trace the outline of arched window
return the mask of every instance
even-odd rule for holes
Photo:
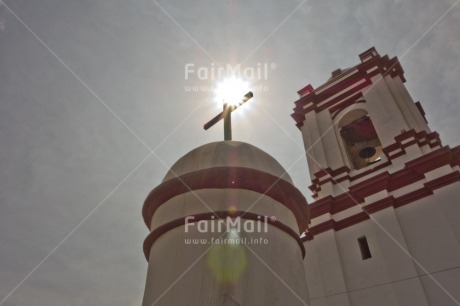
[[[342,139],[349,158],[351,163],[355,169],[360,169],[379,161],[382,154],[382,145],[371,120],[366,111],[362,109],[355,109],[343,116],[339,123],[340,133]]]

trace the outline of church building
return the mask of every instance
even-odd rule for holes
[[[413,101],[405,86],[404,72],[397,58],[382,57],[372,48],[359,56],[361,62],[354,67],[336,70],[325,84],[315,89],[310,84],[300,90],[292,116],[303,137],[314,202],[309,204],[280,164],[267,153],[247,143],[229,140],[205,144],[186,154],[173,165],[160,185],[154,188],[145,201],[142,213],[149,232],[144,244],[144,253],[148,262],[147,278],[143,306],[164,305],[214,305],[237,306],[288,305],[333,306],[460,305],[460,171],[460,147],[451,148],[442,144],[438,134],[429,129],[421,103]]]
[[[451,148],[442,144],[438,134],[429,128],[420,102],[414,102],[405,87],[404,72],[397,58],[381,57],[373,47],[359,56],[361,63],[351,68],[334,71],[326,83],[315,89],[309,85],[297,92],[300,97],[295,103],[293,117],[302,134],[312,183],[310,187],[315,201],[309,205],[311,220],[303,240],[306,249],[305,266],[310,306],[418,305],[460,305],[460,147]]]

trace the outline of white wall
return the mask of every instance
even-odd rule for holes
[[[305,261],[305,268],[311,301],[312,305],[334,306],[339,305],[361,306],[390,305],[459,305],[453,299],[460,302],[460,227],[459,223],[460,209],[459,200],[460,181],[436,190],[434,194],[398,208],[390,207],[372,214],[370,219],[337,231],[329,230],[315,236],[313,240],[305,242],[307,253]],[[372,257],[366,260],[362,259],[357,239],[362,236],[366,236],[371,251]],[[331,299],[338,299],[342,296],[340,302]]]

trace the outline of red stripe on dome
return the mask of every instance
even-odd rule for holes
[[[212,212],[192,215],[176,219],[157,228],[148,235],[144,242],[143,247],[144,254],[148,262],[150,253],[150,251],[152,246],[158,238],[169,231],[181,226],[185,225],[185,217],[195,217],[191,220],[187,223],[195,223],[202,220],[217,220],[212,218],[213,216],[222,219],[228,216],[233,218],[240,217],[244,219],[256,221],[261,221],[266,220],[268,224],[273,226],[283,231],[295,239],[301,249],[302,257],[303,259],[305,256],[305,248],[299,235],[288,226],[276,220],[273,220],[257,214],[241,211],[230,212],[228,211],[219,211],[215,212]]]
[[[184,174],[166,181],[161,184],[151,191],[145,200],[142,212],[145,223],[150,230],[151,221],[152,217],[157,209],[166,202],[175,196],[196,190],[205,189],[241,189],[254,191],[269,197],[277,201],[290,209],[296,218],[300,233],[304,232],[308,225],[309,221],[309,214],[306,200],[302,193],[290,183],[280,178],[268,173],[259,170],[243,167],[213,167]]]

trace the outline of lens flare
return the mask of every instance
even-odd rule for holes
[[[214,244],[209,252],[207,260],[208,266],[212,272],[214,277],[217,281],[226,285],[232,285],[240,278],[245,271],[247,266],[247,255],[244,246],[238,243],[238,244]],[[235,233],[229,235],[227,238],[234,238],[231,236],[235,236]]]
[[[229,211],[230,215],[234,215],[237,211],[237,209],[235,205],[230,206],[228,209],[228,213]]]
[[[225,104],[236,106],[240,104],[244,95],[250,91],[249,87],[249,83],[242,80],[234,76],[223,80],[217,84],[215,92],[216,96],[216,101],[219,103],[227,103]]]

